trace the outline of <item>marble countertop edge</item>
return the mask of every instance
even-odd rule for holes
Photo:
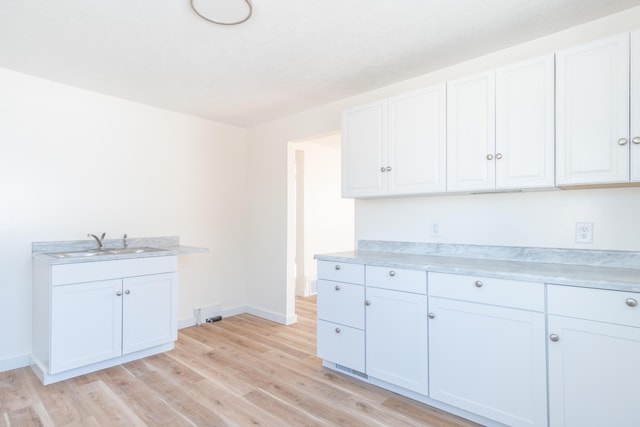
[[[487,277],[572,286],[586,287],[619,291],[640,292],[640,269],[630,268],[532,262],[430,255],[403,254],[387,252],[365,251],[355,251],[316,255],[315,259],[322,261],[355,263],[394,268],[403,268],[433,272],[472,275],[480,275]]]

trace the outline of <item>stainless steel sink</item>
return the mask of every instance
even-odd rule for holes
[[[136,254],[167,251],[167,249],[148,247],[136,247],[138,248],[106,249],[101,250],[99,249],[92,249],[88,250],[53,253],[47,255],[58,258],[80,258],[98,256],[119,255]]]
[[[108,249],[105,251],[115,254],[133,254],[153,252],[157,252],[166,251],[166,249],[157,248],[149,247],[138,247],[136,248],[132,248],[112,249]]]

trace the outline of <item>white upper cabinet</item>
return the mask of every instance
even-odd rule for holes
[[[554,55],[549,55],[496,69],[496,126],[495,159],[496,189],[522,189],[554,186],[554,71]]]
[[[444,84],[399,96],[346,111],[343,115],[342,160],[343,164],[342,197],[371,197],[375,196],[432,193],[445,191],[446,127],[445,115],[446,90]]]
[[[640,182],[640,31],[636,31],[631,34],[631,126],[631,163],[631,181],[636,182]]]
[[[558,186],[618,183],[629,182],[629,33],[556,52],[557,74],[557,95],[556,104],[557,121],[556,182]]]
[[[412,194],[442,192],[446,191],[446,85],[442,85],[392,98],[389,101],[388,165],[392,169],[386,174],[389,194]]]
[[[447,191],[460,191],[489,190],[495,188],[494,158],[495,136],[495,71],[491,71],[447,83]]]
[[[356,108],[344,112],[342,118],[342,197],[362,197],[382,195],[386,194],[386,177],[384,169],[386,165],[387,125],[387,101],[381,101]]]

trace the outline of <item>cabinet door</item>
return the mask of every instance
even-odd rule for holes
[[[640,31],[636,31],[631,34],[631,106],[631,148],[631,181],[636,182],[640,182]]]
[[[446,85],[442,84],[431,88],[391,98],[388,105],[389,110],[388,163],[391,168],[387,176],[389,194],[413,194],[442,192],[446,191]]]
[[[386,167],[388,167],[386,154],[387,142],[387,102],[383,101],[370,104],[344,112],[342,119],[342,197],[361,197],[383,195],[387,192],[386,182],[387,174]]]
[[[548,321],[549,334],[556,334],[559,338],[557,342],[549,342],[549,406],[551,427],[597,427],[606,426],[627,427],[638,426],[640,418],[640,371],[637,364],[640,359],[640,329],[638,328],[550,315]]]
[[[629,175],[629,34],[624,34],[588,44],[560,51],[556,54],[557,80],[557,131],[556,140],[557,176],[556,181],[559,186],[566,185],[628,182]]]
[[[542,313],[429,297],[429,310],[434,316],[429,321],[429,391],[432,398],[511,426],[546,426],[547,412],[545,336],[545,319]]]
[[[495,74],[493,70],[482,74],[447,83],[447,191],[486,190],[495,188]]]
[[[372,288],[367,288],[366,329],[366,370],[368,375],[395,385],[426,395],[428,394],[427,311],[427,296],[403,292]]]
[[[123,337],[122,348],[124,354],[175,341],[177,337],[176,308],[174,302],[176,300],[175,273],[162,274],[123,279]]]
[[[554,101],[554,59],[553,54],[497,69],[496,74],[496,187],[501,189],[549,187],[554,186],[554,134],[555,128]]]
[[[50,374],[54,374],[75,368],[121,356],[122,328],[122,280],[107,280],[105,281],[83,283],[52,287],[51,347]]]

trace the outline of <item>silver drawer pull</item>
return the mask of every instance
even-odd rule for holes
[[[554,342],[558,342],[560,339],[560,337],[556,334],[551,334],[549,338],[550,338],[550,340]]]
[[[338,333],[342,332],[341,331],[341,329],[339,328],[335,328],[335,332]]]
[[[131,292],[130,290],[125,290],[125,294],[129,295]]]
[[[116,294],[116,296],[122,296],[122,291],[117,291]]]
[[[626,304],[630,307],[636,307],[638,303],[636,299],[632,298],[628,298],[627,300],[626,298]]]
[[[628,139],[626,138],[621,138],[619,139],[618,139],[617,143],[619,144],[617,145],[623,146],[627,144],[628,143]]]
[[[340,270],[341,268],[341,266],[339,265],[335,265],[335,270]]]
[[[396,275],[395,271],[391,270],[393,271],[389,271],[389,276],[394,277]]]
[[[336,291],[340,291],[341,288],[340,285],[336,285],[335,288]]]
[[[429,319],[433,319],[435,318],[435,314],[432,312],[428,313],[428,315]]]
[[[633,143],[636,144],[640,144],[640,137],[634,137],[632,140]]]
[[[475,286],[479,288],[483,286],[483,282],[479,280],[478,280],[476,281],[475,282]]]
[[[369,300],[365,300],[365,304],[366,306],[370,306],[371,305],[371,301]]]

